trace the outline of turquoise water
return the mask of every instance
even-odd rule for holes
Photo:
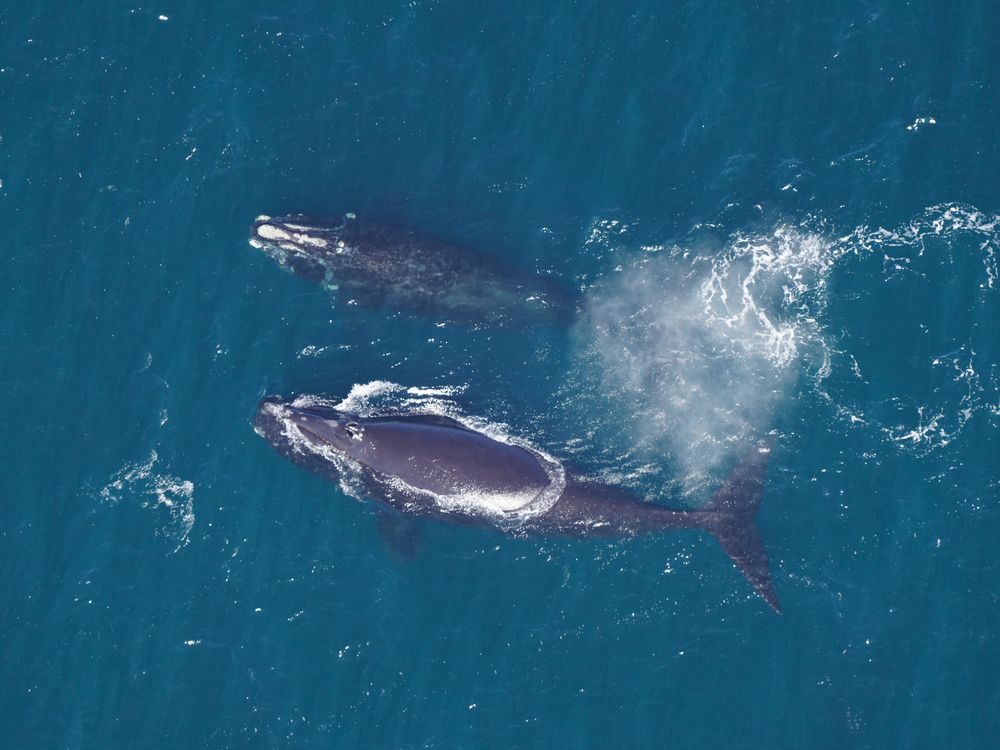
[[[0,15],[0,191],[4,274],[0,329],[4,413],[0,539],[0,736],[9,748],[211,747],[680,747],[990,747],[1000,740],[998,565],[1000,420],[1000,27],[991,3],[687,3],[683,4],[375,2],[132,6],[5,3]],[[251,429],[255,405],[265,393],[405,397],[407,388],[438,390],[437,400],[658,502],[702,503],[756,436],[776,435],[771,477],[760,518],[785,614],[777,617],[755,596],[714,542],[693,532],[609,543],[521,539],[456,527],[424,524],[415,557],[388,548],[371,509],[283,460]],[[572,327],[493,330],[361,307],[284,272],[246,242],[257,213],[346,213],[380,216],[553,276],[581,290],[582,310]]]

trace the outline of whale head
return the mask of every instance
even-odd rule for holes
[[[282,266],[301,276],[317,282],[323,281],[328,271],[336,264],[337,258],[345,252],[346,244],[342,236],[343,225],[336,225],[300,215],[277,217],[263,215],[256,217],[250,229],[249,245],[263,251]]]
[[[249,240],[251,245],[260,249],[271,247],[278,247],[289,252],[304,254],[310,254],[330,247],[336,240],[334,228],[299,215],[275,218],[265,215],[256,217],[252,226]]]
[[[311,454],[327,459],[339,456],[355,458],[363,451],[364,426],[358,416],[322,403],[302,399],[288,400],[273,396],[266,398],[259,404],[254,422],[255,431],[280,452],[289,457],[300,456],[307,457]]]

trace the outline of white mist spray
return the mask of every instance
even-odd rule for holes
[[[826,276],[837,254],[820,236],[782,227],[768,235],[734,237],[721,252],[701,254],[685,248],[655,249],[593,290],[582,325],[586,359],[600,368],[603,392],[622,403],[630,420],[632,437],[641,448],[671,454],[680,472],[681,483],[689,493],[701,489],[772,428],[774,410],[797,377],[803,357],[820,369],[827,355],[817,318],[823,303]]]

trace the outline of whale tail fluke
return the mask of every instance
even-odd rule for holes
[[[702,510],[705,520],[702,526],[714,536],[761,597],[778,613],[782,612],[770,572],[768,557],[760,534],[754,522],[761,502],[772,446],[768,443],[761,446],[741,462],[725,485]]]

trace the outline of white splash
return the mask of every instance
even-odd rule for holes
[[[127,499],[136,499],[144,508],[165,511],[167,520],[158,532],[176,543],[175,552],[188,544],[190,533],[194,526],[195,516],[193,509],[194,483],[169,474],[156,473],[155,469],[159,461],[158,453],[154,449],[145,462],[125,464],[100,491],[100,498],[112,505]]]
[[[734,233],[722,245],[693,241],[663,247],[629,242],[629,222],[605,220],[593,224],[584,245],[610,259],[615,271],[595,284],[588,295],[585,318],[576,325],[581,357],[572,377],[597,381],[574,384],[577,391],[596,392],[612,404],[601,409],[617,416],[628,444],[662,464],[664,453],[673,459],[686,491],[704,486],[723,464],[734,462],[759,435],[772,429],[774,414],[786,399],[819,398],[832,409],[831,418],[848,429],[872,430],[898,449],[928,451],[951,444],[977,412],[993,416],[1000,397],[997,379],[988,374],[997,366],[978,351],[994,349],[983,325],[955,340],[956,350],[926,363],[934,387],[933,398],[897,393],[890,403],[897,416],[876,419],[858,398],[880,374],[865,373],[848,347],[866,332],[831,328],[829,311],[832,299],[829,284],[835,274],[864,282],[854,286],[856,304],[870,306],[874,315],[886,313],[881,292],[902,289],[927,294],[926,320],[903,319],[893,322],[916,340],[927,333],[927,322],[949,336],[948,317],[933,310],[945,288],[955,295],[959,281],[983,321],[997,305],[1000,217],[963,204],[935,205],[898,228],[860,226],[845,234],[833,233],[825,222],[810,218],[797,225],[783,224],[766,233]]]
[[[942,412],[928,416],[925,406],[921,406],[917,408],[919,424],[909,429],[902,424],[885,430],[891,440],[903,446],[909,445],[928,448],[947,445],[950,441],[952,436],[940,425],[946,414]]]
[[[914,132],[927,125],[936,125],[937,121],[935,117],[931,116],[919,117],[915,118],[914,122],[906,127],[906,130]]]
[[[797,375],[797,364],[807,357],[820,368],[827,355],[818,319],[827,275],[836,256],[829,242],[815,234],[782,225],[768,235],[735,236],[719,253],[708,255],[677,246],[647,252],[592,292],[583,324],[584,357],[602,369],[602,391],[619,396],[628,406],[626,417],[633,425],[633,437],[650,449],[669,452],[680,466],[685,488],[692,491],[769,428],[775,407]]]
[[[324,346],[322,347],[314,345],[308,345],[298,352],[297,358],[310,357],[317,357],[326,352],[329,347]]]
[[[918,295],[922,301],[918,318],[900,331],[918,352],[922,340],[931,333],[952,350],[918,361],[926,391],[920,394],[895,393],[888,403],[896,418],[880,428],[884,436],[899,449],[923,455],[953,444],[976,415],[995,416],[994,406],[1000,399],[1000,381],[996,379],[995,336],[989,325],[975,324],[997,319],[998,251],[1000,247],[1000,215],[986,213],[972,206],[957,203],[932,206],[899,228],[861,226],[837,242],[859,259],[880,262],[887,289],[905,289],[908,296]],[[958,296],[964,300],[963,305],[972,317],[959,326],[948,301]]]
[[[453,398],[465,391],[465,386],[407,387],[388,381],[375,380],[367,383],[353,385],[346,397],[339,402],[326,404],[339,410],[352,412],[362,417],[371,417],[395,413],[421,413],[452,417],[458,419],[461,412]]]

